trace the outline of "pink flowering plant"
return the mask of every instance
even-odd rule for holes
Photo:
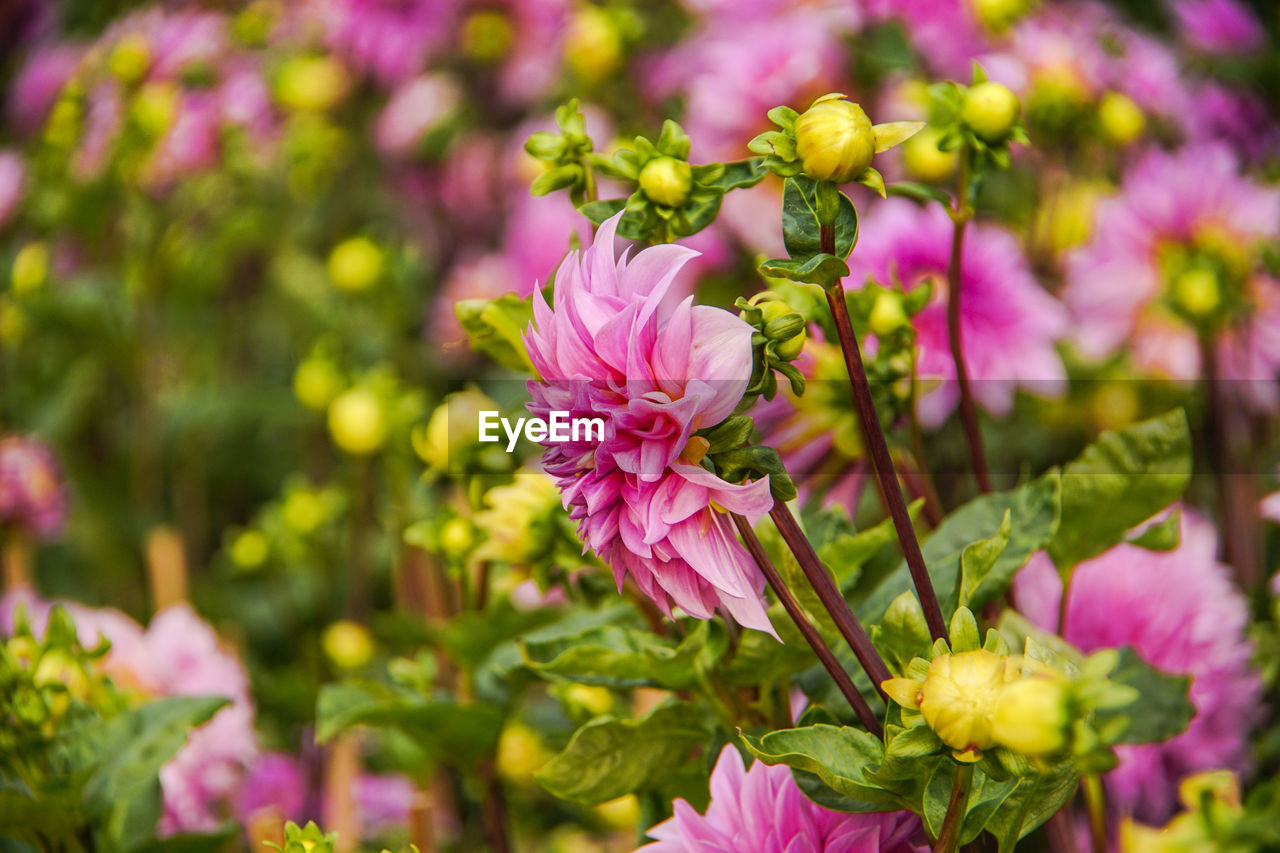
[[[1279,646],[1280,104],[1274,83],[1280,21],[1259,0],[741,0],[117,0],[14,0],[0,7],[0,851],[7,853],[405,853],[858,853],[1263,851],[1280,848]]]

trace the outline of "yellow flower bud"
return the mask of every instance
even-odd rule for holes
[[[475,538],[473,525],[466,518],[456,517],[446,522],[441,529],[440,536],[440,545],[442,550],[446,555],[454,557],[461,557],[473,546]]]
[[[503,729],[498,742],[496,765],[499,773],[506,780],[519,784],[528,785],[532,783],[532,774],[550,760],[551,755],[536,732],[520,722],[511,722]]]
[[[170,81],[153,81],[142,86],[138,91],[131,105],[130,113],[133,120],[146,135],[152,138],[158,138],[171,127],[177,116],[179,93],[175,85]]]
[[[565,34],[563,52],[566,64],[579,77],[588,82],[599,81],[613,72],[622,63],[623,43],[619,32],[607,13],[595,5],[581,4],[573,15]]]
[[[1195,267],[1178,274],[1172,284],[1172,297],[1177,306],[1194,318],[1209,317],[1221,304],[1221,288],[1217,277],[1213,271],[1200,267]]]
[[[986,30],[996,33],[1002,32],[1028,12],[1033,4],[1032,0],[970,0],[970,4],[975,16]]]
[[[143,35],[135,33],[124,37],[116,44],[108,59],[108,68],[122,82],[128,85],[139,82],[145,75],[151,63],[152,58],[149,43]]]
[[[1145,129],[1146,121],[1143,111],[1130,97],[1118,92],[1107,92],[1100,99],[1097,110],[1099,125],[1105,138],[1112,143],[1122,146],[1128,145],[1138,139]]]
[[[796,335],[776,344],[774,351],[778,358],[789,361],[799,357],[808,336],[803,326]],[[791,313],[798,313],[786,302],[776,299],[768,299],[761,302],[756,306],[761,310],[765,324],[773,320]]]
[[[315,531],[328,518],[328,509],[322,494],[303,488],[290,492],[285,498],[281,512],[285,524],[293,531],[304,535]]]
[[[1016,752],[1031,756],[1047,755],[1062,748],[1066,740],[1066,728],[1068,721],[1066,688],[1061,679],[1051,674],[1038,674],[1021,678],[1008,684],[999,695],[996,706],[993,733],[996,742]]]
[[[928,676],[920,687],[919,708],[926,722],[944,743],[961,753],[957,758],[963,760],[977,760],[977,751],[991,747],[994,743],[993,726],[998,700],[1006,682],[1017,676],[1009,670],[1007,659],[988,651],[980,650],[942,655],[932,661]]]
[[[330,279],[336,288],[348,292],[359,292],[367,290],[375,284],[382,275],[384,264],[383,253],[376,243],[365,237],[353,237],[342,242],[333,249],[328,260],[328,271]]]
[[[334,59],[324,56],[299,56],[289,60],[279,69],[275,89],[277,100],[288,109],[304,112],[324,112],[332,108],[344,98],[349,86],[349,79],[343,66]]]
[[[353,455],[368,455],[380,449],[385,442],[387,433],[386,417],[382,402],[374,391],[361,387],[356,387],[345,392],[330,405],[328,415],[328,426],[335,444],[344,451]]]
[[[564,699],[569,703],[583,709],[595,717],[609,712],[614,707],[614,698],[612,693],[608,688],[583,684],[571,684],[566,687],[564,693]]]
[[[295,373],[293,381],[293,388],[296,398],[307,408],[317,412],[325,410],[343,389],[343,380],[338,370],[328,359],[313,356],[302,362]]]
[[[926,127],[905,142],[902,150],[903,166],[918,180],[929,182],[940,182],[950,177],[955,171],[959,156],[957,151],[942,151],[937,146],[943,135],[941,131],[934,127]]]
[[[1007,87],[999,83],[989,81],[971,87],[966,94],[961,112],[961,120],[982,139],[990,143],[996,143],[1005,139],[1013,129],[1020,113],[1020,104],[1015,94]]]
[[[686,201],[693,184],[691,165],[686,161],[677,159],[673,157],[665,156],[650,160],[641,170],[639,176],[639,186],[646,196],[654,202],[671,207],[678,207]]]
[[[266,560],[269,553],[269,543],[267,539],[259,530],[247,530],[242,532],[233,540],[229,553],[232,560],[239,568],[247,570],[258,569]]]
[[[463,54],[471,59],[481,62],[495,62],[506,56],[513,41],[513,29],[508,17],[500,11],[493,9],[481,9],[472,13],[462,22],[460,42]]]
[[[876,150],[876,140],[871,121],[861,107],[837,94],[821,97],[795,120],[796,149],[805,174],[812,179],[846,183],[859,177],[870,165]]]
[[[882,338],[891,334],[901,327],[909,325],[910,321],[903,307],[902,298],[899,294],[887,291],[883,291],[877,295],[868,319],[870,331],[878,337]]]
[[[46,243],[37,241],[26,244],[16,255],[13,262],[11,277],[11,286],[15,295],[20,296],[36,291],[46,282],[49,270],[49,252]]]
[[[424,430],[415,430],[413,440],[415,452],[428,465],[437,470],[448,469],[450,457],[477,442],[479,437],[479,412],[500,410],[498,404],[486,395],[478,391],[469,389],[449,394],[433,412]]]
[[[24,337],[27,327],[25,317],[21,308],[6,296],[0,295],[0,342],[10,346],[16,345]]]
[[[338,668],[350,670],[360,668],[369,662],[373,656],[374,646],[370,632],[363,625],[347,620],[340,620],[327,627],[322,636],[322,647],[329,660]]]
[[[639,820],[640,816],[640,809],[638,800],[634,794],[628,794],[598,805],[594,809],[595,813],[611,828],[619,830],[634,828]]]

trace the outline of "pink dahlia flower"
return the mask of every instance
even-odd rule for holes
[[[651,828],[647,834],[656,841],[639,849],[645,853],[829,853],[914,853],[928,848],[912,842],[913,837],[923,842],[923,832],[918,818],[910,812],[846,813],[829,810],[804,798],[786,765],[769,766],[757,761],[747,770],[740,754],[731,744],[724,747],[710,778],[711,802],[702,816],[684,799],[675,800],[673,817]]]
[[[83,48],[77,45],[63,44],[45,46],[31,52],[30,57],[14,79],[8,101],[9,113],[15,127],[24,134],[35,132],[43,125],[64,87],[79,67],[83,56]]]
[[[270,752],[262,755],[250,768],[245,778],[236,802],[236,817],[247,824],[253,816],[266,810],[271,810],[283,820],[303,821],[308,795],[306,769],[301,761],[286,753]]]
[[[598,418],[606,423],[602,442],[585,435],[574,441],[545,444],[544,467],[561,488],[563,505],[577,522],[583,542],[611,566],[620,589],[627,574],[669,616],[674,604],[695,618],[708,618],[721,605],[742,625],[772,633],[762,598],[764,578],[734,534],[731,522],[717,507],[758,521],[773,505],[767,480],[731,485],[698,465],[687,445],[696,430],[717,425],[731,414],[747,388],[751,372],[751,327],[730,312],[673,298],[672,281],[695,252],[677,245],[656,246],[614,259],[616,216],[602,226],[586,252],[569,254],[558,270],[552,307],[541,297],[534,297],[534,323],[525,334],[526,347],[541,379],[529,382],[531,412],[545,419],[551,411],[566,411],[571,419]]]
[[[60,469],[50,449],[44,444],[33,439],[10,436],[0,439],[0,528],[11,526],[27,534],[44,539],[55,537],[63,526],[66,514],[66,498]]]
[[[451,79],[443,75],[422,75],[399,86],[379,115],[374,132],[376,147],[385,154],[401,156],[412,155],[424,136],[452,114],[462,97]]]
[[[0,149],[0,228],[4,227],[15,215],[22,197],[25,181],[25,167],[20,154],[15,151]]]
[[[1238,289],[1234,297],[1251,308],[1250,316],[1218,337],[1218,349],[1224,378],[1245,381],[1253,403],[1264,408],[1280,404],[1273,380],[1280,367],[1280,284],[1259,271],[1257,245],[1280,234],[1280,191],[1260,186],[1239,174],[1236,157],[1223,143],[1188,147],[1174,153],[1151,151],[1129,170],[1120,194],[1099,204],[1091,242],[1070,256],[1062,299],[1074,317],[1074,341],[1086,358],[1104,358],[1127,346],[1136,367],[1144,374],[1179,380],[1195,380],[1202,372],[1196,332],[1168,308],[1169,276],[1179,274],[1188,263],[1207,262],[1229,272],[1221,286]]]
[[[360,71],[370,74],[383,84],[392,85],[412,77],[424,68],[429,58],[448,36],[448,24],[456,5],[455,0],[335,0],[327,9],[327,27],[329,42],[338,54]]]
[[[1187,42],[1197,49],[1207,53],[1224,54],[1255,50],[1265,42],[1265,32],[1261,23],[1247,5],[1236,0],[1174,0],[1173,11],[1183,35]]]
[[[963,291],[961,325],[965,360],[977,401],[995,416],[1009,413],[1016,386],[1042,393],[1057,393],[1065,381],[1064,369],[1053,344],[1066,333],[1066,313],[1032,276],[1015,237],[997,226],[976,224],[966,230],[961,276]],[[920,398],[920,414],[926,423],[938,424],[950,413],[958,398],[946,320],[947,273],[953,224],[941,206],[920,207],[905,200],[892,199],[878,205],[862,222],[858,248],[850,257],[850,282],[854,287],[869,277],[887,287],[899,282],[907,291],[927,281],[935,288],[931,303],[913,318],[917,339],[919,376],[924,383],[941,380],[941,385]]]
[[[989,49],[989,38],[973,12],[969,0],[866,0],[865,7],[872,20],[893,20],[900,23],[922,61],[939,74],[968,80],[971,61]]]
[[[92,648],[104,637],[112,646],[101,667],[120,686],[142,696],[222,696],[232,702],[189,736],[185,745],[160,771],[164,810],[159,829],[162,834],[210,831],[220,826],[232,809],[245,769],[259,756],[247,673],[238,659],[222,649],[215,631],[184,602],[159,612],[145,630],[129,616],[113,608],[95,609],[64,602],[77,627],[82,644]],[[43,632],[52,604],[21,589],[0,598],[0,627],[10,633],[17,608],[23,605],[34,630]]]
[[[1155,826],[1163,823],[1177,808],[1177,782],[1189,774],[1215,768],[1247,769],[1248,732],[1257,715],[1262,682],[1249,663],[1254,648],[1246,635],[1248,608],[1244,598],[1231,581],[1229,568],[1217,560],[1217,533],[1210,522],[1183,507],[1180,546],[1166,553],[1123,544],[1077,566],[1070,585],[1065,638],[1085,652],[1129,644],[1149,663],[1167,672],[1192,675],[1191,700],[1197,712],[1186,732],[1164,743],[1118,747],[1120,765],[1105,777],[1111,800],[1119,811]],[[1039,553],[1014,579],[1019,608],[1036,624],[1053,630],[1057,625],[1061,588],[1060,577],[1047,557]]]

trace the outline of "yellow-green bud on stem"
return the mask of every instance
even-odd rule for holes
[[[996,704],[993,731],[995,741],[1009,749],[1030,756],[1043,756],[1057,751],[1065,745],[1068,719],[1066,686],[1060,678],[1048,674],[1042,675],[1037,674],[1011,682],[1001,692]]]
[[[691,167],[688,162],[668,156],[651,159],[639,172],[639,186],[646,196],[653,202],[671,207],[679,207],[687,200],[693,184]]]
[[[357,623],[347,620],[341,620],[330,625],[322,634],[322,646],[326,655],[338,668],[350,670],[362,667],[372,658],[374,650],[373,640],[367,628]]]
[[[861,176],[870,165],[876,150],[876,138],[871,121],[861,106],[838,95],[828,95],[819,99],[796,119],[794,127],[796,150],[806,175],[815,180],[847,183]]]
[[[876,298],[869,316],[869,330],[879,338],[887,337],[901,327],[909,325],[910,321],[904,309],[901,295],[893,292],[883,291]]]
[[[798,357],[803,349],[807,336],[802,317],[795,328],[790,323],[784,326],[770,325],[790,314],[797,314],[789,304],[780,300],[773,299],[761,302],[756,306],[761,310],[765,324],[764,334],[776,340],[774,352],[779,359],[790,361]]]
[[[11,274],[11,286],[14,294],[21,296],[38,290],[45,282],[48,276],[50,261],[48,247],[44,242],[36,241],[27,244],[17,253],[14,259]]]
[[[368,289],[378,281],[382,274],[384,263],[382,250],[371,240],[365,237],[354,237],[344,241],[334,248],[328,260],[328,268],[329,276],[335,287],[348,292],[360,292]]]
[[[1017,96],[1007,87],[999,83],[989,81],[971,87],[966,94],[961,112],[961,120],[982,139],[990,144],[1002,141],[1011,133],[1020,114],[1020,106]]]
[[[133,84],[139,82],[146,74],[152,59],[150,48],[146,37],[136,33],[122,38],[111,51],[108,61],[109,70],[124,84]]]
[[[937,145],[944,135],[938,128],[926,127],[905,142],[902,151],[903,165],[916,179],[928,182],[940,182],[950,177],[955,171],[959,156],[957,151],[941,151]]]
[[[335,444],[344,451],[353,455],[365,455],[373,453],[380,449],[386,440],[387,424],[382,402],[374,392],[366,388],[356,387],[345,392],[330,405],[328,415],[328,425]]]
[[[471,522],[465,518],[455,517],[446,522],[440,530],[440,543],[441,549],[445,555],[456,558],[464,556],[475,542],[474,528]]]
[[[1145,128],[1146,122],[1145,116],[1138,104],[1129,97],[1119,92],[1106,92],[1099,101],[1097,112],[1099,126],[1105,138],[1112,143],[1122,146],[1128,145],[1140,137]]]
[[[1202,319],[1211,315],[1221,305],[1221,288],[1217,277],[1213,271],[1199,267],[1195,267],[1184,271],[1175,278],[1172,288],[1172,296],[1176,305],[1193,318]]]

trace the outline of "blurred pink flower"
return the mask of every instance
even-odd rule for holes
[[[1195,48],[1208,53],[1225,54],[1252,51],[1262,46],[1265,40],[1265,32],[1261,23],[1247,6],[1237,0],[1173,0],[1173,11],[1184,38]]]
[[[1224,141],[1242,158],[1251,162],[1261,161],[1280,146],[1280,128],[1272,118],[1266,104],[1254,93],[1243,89],[1233,88],[1217,81],[1209,80],[1200,84],[1191,95],[1193,107],[1182,115],[1181,127],[1189,142],[1197,143]]]
[[[265,142],[273,135],[277,125],[277,116],[268,85],[258,64],[244,56],[238,56],[225,62],[220,82],[217,88],[218,110],[221,120],[226,124],[243,128],[250,135],[255,147]]]
[[[363,834],[366,838],[375,837],[408,824],[416,790],[411,780],[399,774],[360,773],[354,780],[352,796],[359,814]]]
[[[737,540],[729,520],[710,504],[759,520],[773,504],[766,479],[742,485],[729,484],[684,457],[693,431],[718,424],[734,411],[751,375],[751,327],[730,312],[674,299],[670,284],[693,251],[676,245],[657,246],[614,260],[615,217],[602,225],[589,249],[566,257],[557,274],[553,307],[535,295],[533,323],[524,340],[541,381],[529,381],[530,411],[545,419],[552,410],[570,412],[569,418],[600,418],[606,423],[604,438],[547,444],[542,463],[561,488],[564,506],[578,523],[583,542],[611,565],[619,589],[628,573],[668,616],[674,604],[695,618],[708,618],[721,605],[743,626],[772,632],[762,603],[763,575]]]
[[[848,813],[831,811],[806,799],[794,781],[789,767],[782,765],[768,766],[756,760],[748,770],[733,745],[724,746],[710,778],[711,802],[702,816],[684,799],[674,801],[674,816],[648,830],[647,835],[655,841],[639,849],[645,853],[811,853],[913,853],[927,849],[918,816],[906,811],[875,813]]]
[[[411,156],[424,136],[452,113],[459,105],[461,96],[456,86],[445,75],[433,74],[414,78],[398,86],[378,117],[374,133],[376,146],[382,153],[400,156]]]
[[[236,817],[246,823],[254,814],[266,809],[273,809],[282,820],[302,821],[306,818],[303,812],[307,802],[308,788],[305,770],[300,761],[287,753],[269,752],[261,755],[251,766],[237,796]]]
[[[326,26],[329,42],[338,54],[360,71],[371,75],[383,84],[392,85],[408,79],[424,69],[430,56],[448,36],[448,24],[457,4],[456,0],[334,0],[326,6]]]
[[[865,0],[864,7],[869,18],[879,21],[892,20],[900,23],[919,57],[930,69],[942,75],[968,80],[971,61],[988,50],[990,46],[989,38],[974,15],[969,0]]]
[[[85,181],[92,180],[100,176],[106,168],[123,123],[123,105],[118,87],[112,81],[104,81],[93,87],[87,99],[87,110],[79,147],[74,156],[71,171],[79,179]]]
[[[61,471],[49,447],[34,439],[15,436],[0,437],[0,528],[12,527],[24,534],[44,539],[53,538],[59,533],[65,521],[67,500]]]
[[[1066,313],[1032,276],[1015,237],[997,226],[978,223],[966,230],[961,276],[963,288],[961,327],[966,364],[978,403],[997,417],[1010,411],[1016,386],[1041,394],[1059,393],[1065,381],[1064,369],[1053,344],[1067,332]],[[938,424],[950,413],[958,398],[946,319],[947,272],[953,226],[948,214],[937,204],[924,209],[906,200],[892,199],[877,205],[862,221],[858,248],[850,257],[850,286],[859,286],[868,276],[886,288],[898,281],[906,291],[930,281],[935,291],[930,304],[913,318],[918,352],[918,374],[923,381],[940,380],[942,385],[920,397],[920,417],[928,424]]]
[[[1129,644],[1149,663],[1167,672],[1192,675],[1191,698],[1197,712],[1186,732],[1162,744],[1119,746],[1120,765],[1105,777],[1111,802],[1119,811],[1151,824],[1162,824],[1177,808],[1177,781],[1192,773],[1215,768],[1248,769],[1248,731],[1258,715],[1262,680],[1249,664],[1254,646],[1246,635],[1248,604],[1230,579],[1229,567],[1217,561],[1218,535],[1210,522],[1184,506],[1181,511],[1181,543],[1171,551],[1160,553],[1124,543],[1077,566],[1072,576],[1064,637],[1085,652]],[[1052,629],[1057,626],[1061,579],[1047,556],[1039,553],[1014,579],[1019,609],[1039,626]]]
[[[1168,284],[1162,262],[1176,252],[1201,253],[1244,276],[1241,282],[1221,282],[1222,286],[1239,288],[1238,298],[1251,307],[1252,313],[1243,325],[1229,329],[1217,342],[1224,379],[1247,380],[1248,396],[1255,405],[1272,408],[1280,402],[1280,394],[1273,386],[1280,359],[1280,284],[1257,270],[1257,244],[1280,233],[1280,191],[1259,185],[1238,173],[1238,160],[1224,144],[1190,146],[1174,153],[1150,151],[1127,172],[1120,194],[1099,204],[1091,242],[1068,257],[1067,282],[1061,297],[1075,319],[1073,338],[1087,358],[1105,358],[1126,345],[1138,370],[1149,375],[1188,381],[1200,376],[1200,353],[1195,331],[1165,306]]]
[[[25,135],[34,132],[43,125],[63,88],[80,65],[83,49],[72,44],[43,45],[31,51],[30,57],[14,79],[9,96],[9,114],[15,128]]]
[[[213,93],[199,91],[188,91],[183,94],[173,124],[157,143],[144,168],[143,180],[151,189],[162,190],[180,179],[211,168],[219,162],[221,117],[218,99]]]
[[[0,230],[16,215],[23,194],[25,181],[25,167],[21,154],[12,150],[0,149]]]

